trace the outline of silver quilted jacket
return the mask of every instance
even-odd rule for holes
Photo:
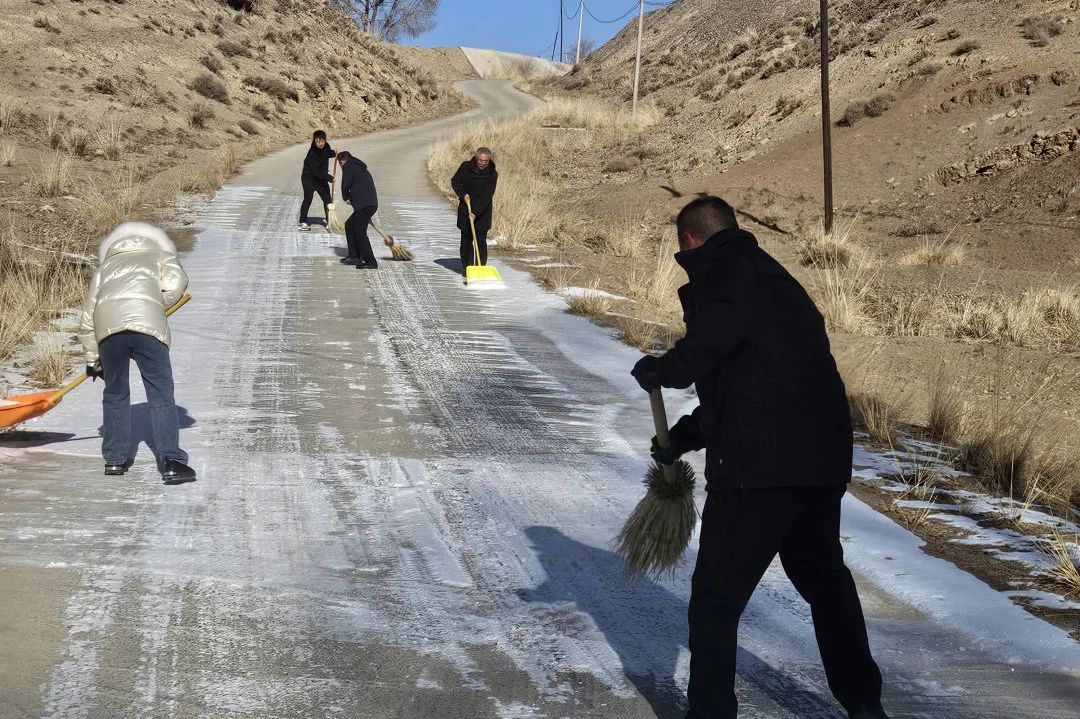
[[[188,278],[179,262],[175,246],[163,229],[144,223],[128,222],[120,225],[103,240],[98,253],[98,269],[95,273],[83,308],[79,336],[85,352],[86,364],[93,364],[98,358],[98,343],[113,334],[123,331],[133,331],[153,336],[168,346],[172,342],[165,310],[177,302],[187,288]]]

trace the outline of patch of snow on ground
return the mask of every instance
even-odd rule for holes
[[[567,287],[559,292],[565,297],[598,297],[616,300],[625,300],[627,298],[594,288],[572,287]]]

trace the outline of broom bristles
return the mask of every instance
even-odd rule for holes
[[[327,207],[327,229],[331,232],[338,234],[344,234],[344,224],[340,221],[335,207]]]
[[[696,479],[693,467],[681,460],[675,463],[675,482],[669,481],[658,464],[651,465],[644,481],[647,488],[646,496],[636,506],[614,542],[616,554],[624,558],[627,574],[634,578],[660,579],[673,574],[689,543],[697,523],[697,514],[693,495]]]
[[[384,235],[384,244],[390,249],[393,260],[399,261],[410,261],[414,259],[413,253],[406,248],[396,242],[392,235]]]

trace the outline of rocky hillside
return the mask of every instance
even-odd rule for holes
[[[374,41],[325,2],[185,0],[163,4],[149,0],[0,0],[0,134],[4,213],[34,219],[34,239],[67,243],[85,234],[91,244],[116,217],[83,196],[89,187],[101,185],[135,194],[126,204],[151,207],[179,191],[214,189],[241,159],[276,145],[303,141],[319,126],[338,136],[419,120],[459,105],[462,99],[421,66],[422,56],[412,52],[406,61],[393,46]],[[136,208],[120,208],[126,216]]]
[[[955,229],[952,239],[969,244],[979,264],[1038,270],[1067,268],[1080,272],[1080,248],[1076,247],[1080,79],[1076,49],[1080,44],[1080,4],[1073,0],[1022,0],[1011,4],[984,0],[842,0],[832,4],[832,91],[838,203],[852,216],[860,215],[859,232],[888,253],[908,251],[909,243],[898,241],[913,224],[945,232]],[[772,194],[765,203],[788,230],[815,217],[820,196],[819,34],[816,3],[759,3],[716,0],[680,0],[647,16],[642,93],[668,115],[656,135],[656,170],[717,188],[749,188]],[[632,23],[567,82],[578,92],[594,92],[624,100],[629,97],[636,30]]]

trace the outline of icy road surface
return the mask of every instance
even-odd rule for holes
[[[417,261],[365,273],[338,264],[343,238],[295,230],[301,145],[251,164],[200,213],[198,245],[185,259],[195,300],[173,318],[178,400],[184,411],[183,442],[201,476],[198,484],[162,487],[144,444],[129,476],[105,478],[98,453],[100,383],[86,385],[19,438],[0,441],[0,716],[60,719],[342,717],[457,719],[567,717],[679,717],[687,669],[685,616],[689,568],[669,583],[625,584],[608,543],[638,498],[650,423],[647,403],[627,374],[637,354],[586,321],[564,313],[565,301],[500,264],[507,291],[470,292],[455,272],[458,236],[451,207],[430,188],[424,173],[426,146],[463,121],[460,117],[335,144],[367,160],[380,186],[381,224],[412,245]],[[1075,642],[952,565],[923,555],[912,535],[849,497],[844,539],[868,612],[872,642],[887,680],[887,703],[897,717],[1077,717],[1080,653]],[[765,578],[743,621],[740,689],[746,718],[839,717],[820,670],[808,612],[776,565]],[[534,102],[501,82],[465,84],[481,105],[470,117],[521,112]]]

